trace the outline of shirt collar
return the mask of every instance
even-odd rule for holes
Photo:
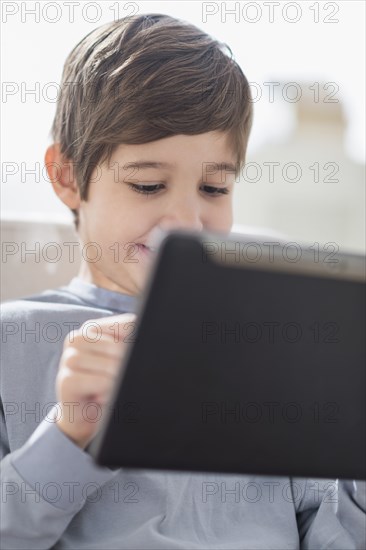
[[[110,310],[123,313],[133,313],[136,311],[139,300],[139,296],[135,296],[106,289],[99,287],[97,285],[83,281],[80,277],[74,277],[67,286],[63,286],[62,290],[69,292],[76,295],[85,302],[98,308]]]

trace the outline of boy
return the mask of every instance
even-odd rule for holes
[[[3,321],[1,473],[2,477],[2,543],[4,548],[134,549],[271,548],[325,548],[342,549],[365,548],[364,532],[366,507],[363,483],[328,480],[310,480],[98,468],[86,451],[100,424],[101,415],[92,415],[96,404],[105,410],[126,345],[124,340],[135,317],[136,306],[154,252],[150,248],[154,231],[176,227],[229,233],[232,225],[232,199],[234,180],[244,161],[252,114],[248,82],[239,67],[225,52],[222,45],[192,25],[161,14],[131,16],[93,30],[73,50],[66,61],[63,76],[63,89],[53,126],[53,144],[47,150],[45,160],[55,193],[73,212],[81,243],[93,243],[99,253],[96,261],[83,262],[78,276],[66,286],[4,305]]]

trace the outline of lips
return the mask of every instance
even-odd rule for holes
[[[141,250],[147,252],[155,253],[157,249],[152,247],[150,247],[142,243],[138,243],[139,248],[143,249]]]

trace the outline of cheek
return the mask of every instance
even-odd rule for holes
[[[216,226],[225,230],[229,227],[230,228],[233,222],[233,216],[232,197],[225,197],[224,201],[219,204],[215,205],[215,208],[210,208],[206,214],[211,223],[215,223]],[[221,199],[217,199],[218,201]]]
[[[122,198],[113,194],[108,182],[103,186],[101,181],[98,185],[93,186],[90,190],[89,200],[85,204],[85,210],[89,223],[95,225],[104,225],[107,223],[113,223],[122,218],[121,213],[123,209],[124,202]]]
[[[113,209],[107,206],[103,201],[93,200],[85,209],[83,219],[86,230],[85,233],[85,238],[90,242],[96,242],[103,248],[107,248],[114,242],[118,241],[122,232],[122,224],[123,216],[117,216]]]

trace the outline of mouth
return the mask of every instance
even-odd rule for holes
[[[144,244],[140,243],[138,243],[138,246],[141,251],[145,253],[150,253],[152,254],[157,252],[157,248],[153,247],[150,247]]]

